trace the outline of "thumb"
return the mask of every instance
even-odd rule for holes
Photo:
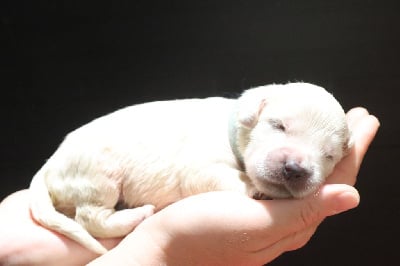
[[[271,220],[276,230],[280,231],[281,235],[291,234],[304,229],[312,225],[319,224],[325,217],[340,213],[356,207],[359,203],[360,198],[357,190],[351,186],[343,184],[329,184],[322,187],[317,194],[298,200],[276,200],[264,202],[270,214]]]

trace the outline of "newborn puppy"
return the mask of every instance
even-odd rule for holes
[[[30,187],[32,196],[31,211],[35,220],[42,225],[74,239],[90,250],[100,254],[108,251],[92,237],[122,237],[130,232],[144,219],[167,205],[190,195],[209,191],[222,190],[238,191],[251,197],[266,198],[301,198],[317,190],[349,148],[349,133],[343,109],[333,96],[320,87],[305,83],[291,83],[284,85],[272,85],[259,87],[245,91],[239,99],[213,98],[154,102],[128,107],[97,119],[70,133],[58,149],[38,172],[33,179]]]

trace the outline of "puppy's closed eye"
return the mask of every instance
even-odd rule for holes
[[[322,153],[323,158],[326,160],[331,162],[335,160],[337,156],[337,154],[335,154],[333,149],[329,148],[325,148],[327,149],[321,151]]]
[[[324,154],[324,158],[329,161],[333,161],[334,160],[334,156],[330,154]]]
[[[268,121],[272,128],[273,128],[280,131],[285,132],[286,130],[286,128],[282,120],[278,119],[269,119]]]

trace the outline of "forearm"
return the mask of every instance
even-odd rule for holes
[[[23,190],[12,194],[0,203],[0,265],[82,265],[94,259],[97,255],[84,248],[76,242],[39,225],[32,220],[29,209],[29,198],[30,200],[29,190]],[[117,239],[112,239],[101,242],[110,248],[116,245],[120,241]]]
[[[73,263],[78,263],[84,261],[89,261],[95,257],[91,254],[71,241],[53,233],[32,223],[28,226],[18,223],[17,219],[14,223],[8,223],[6,227],[3,219],[0,231],[0,265],[70,265]],[[70,256],[73,254],[80,254],[76,256]]]

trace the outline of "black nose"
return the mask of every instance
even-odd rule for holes
[[[309,178],[311,174],[310,171],[309,171],[301,166],[300,165],[300,164],[295,161],[291,160],[289,160],[285,162],[283,169],[283,176],[288,180],[292,180],[305,179]]]

